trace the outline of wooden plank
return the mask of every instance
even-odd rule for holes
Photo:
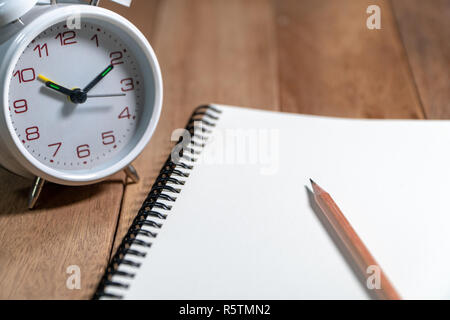
[[[412,70],[427,118],[434,119],[448,119],[450,116],[450,72],[450,1],[446,0],[421,1],[419,0],[396,0],[392,2],[395,15],[397,19],[402,40],[403,40]]]
[[[164,104],[161,119],[156,132],[151,142],[144,152],[134,163],[143,179],[141,183],[127,186],[116,239],[115,248],[120,243],[130,224],[170,151],[173,144],[170,140],[173,129],[184,127],[193,109],[198,105],[213,102],[258,107],[268,109],[277,109],[278,103],[277,74],[273,15],[270,0],[224,1],[219,0],[187,1],[164,0],[160,3],[156,20],[155,33],[146,33],[150,40],[160,61],[164,83]],[[128,15],[132,17],[136,8],[132,8]]]
[[[375,1],[381,8],[381,30],[370,30],[366,27],[367,9],[374,1],[362,0],[344,0],[338,1],[316,0],[286,0],[276,2],[278,50],[280,74],[280,97],[283,110],[321,115],[372,118],[422,118],[423,114],[403,49],[389,5],[384,1]]]
[[[31,182],[1,169],[0,171],[0,229],[0,299],[73,299],[88,298],[99,280],[108,259],[116,226],[123,189],[123,175],[116,176],[112,179],[96,185],[81,187],[68,187],[46,184],[36,209],[31,211],[27,209],[27,193]],[[69,290],[66,286],[66,281],[70,275],[65,272],[70,265],[78,265],[81,273],[81,290]]]

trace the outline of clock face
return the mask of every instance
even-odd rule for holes
[[[69,29],[64,22],[52,26],[41,33],[28,45],[19,58],[11,75],[8,100],[10,117],[14,133],[30,155],[46,166],[61,171],[76,171],[85,172],[107,168],[127,155],[139,139],[138,135],[144,130],[148,123],[144,120],[145,94],[145,77],[138,59],[139,53],[132,44],[132,40],[123,36],[119,37],[113,28],[83,19],[80,29]]]

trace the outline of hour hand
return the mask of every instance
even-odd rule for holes
[[[74,92],[74,90],[71,90],[64,87],[52,81],[48,78],[42,75],[38,75],[38,79],[42,81],[48,88],[52,89],[68,96],[69,98]]]

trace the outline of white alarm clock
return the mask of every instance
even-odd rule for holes
[[[159,119],[162,103],[162,82],[160,69],[155,54],[143,34],[125,18],[113,12],[96,6],[99,1],[91,1],[91,5],[73,1],[68,1],[0,0],[0,165],[12,172],[22,176],[34,179],[29,198],[29,208],[34,206],[45,181],[66,185],[82,185],[95,183],[121,170],[125,170],[129,177],[136,182],[138,176],[131,164],[150,140]]]

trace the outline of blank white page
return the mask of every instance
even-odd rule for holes
[[[205,148],[185,184],[156,239],[144,259],[137,258],[142,264],[127,290],[112,289],[130,299],[310,299],[348,298],[365,299],[370,296],[312,209],[305,187],[311,178],[329,192],[403,298],[450,298],[450,204],[449,200],[450,180],[450,122],[410,120],[358,120],[287,114],[222,106],[216,106],[223,111]],[[221,153],[230,155],[236,147],[220,138],[235,129],[260,132],[259,149],[263,154],[255,163],[210,162],[211,158],[219,159]],[[264,138],[264,132],[271,132],[272,140]],[[267,165],[268,155],[272,155],[272,165]],[[123,282],[119,275],[112,279]]]

